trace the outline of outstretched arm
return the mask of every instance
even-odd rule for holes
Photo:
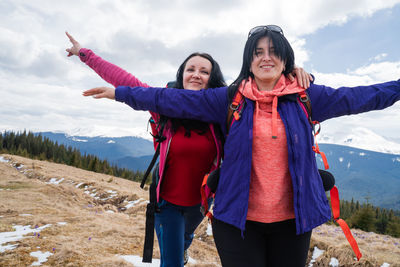
[[[70,41],[73,47],[66,49],[69,57],[75,55],[80,57],[80,59],[96,72],[100,77],[109,83],[116,87],[121,86],[132,86],[149,87],[147,84],[143,83],[133,75],[129,73],[123,69],[105,60],[98,56],[92,51],[88,49],[82,47],[79,42],[74,39],[67,31],[66,34]]]
[[[227,87],[217,88],[212,88],[204,90],[186,90],[170,88],[153,88],[121,86],[115,89],[108,87],[100,87],[91,89],[83,92],[83,96],[92,96],[97,99],[104,98],[113,99],[126,104],[136,110],[150,111],[170,117],[191,119],[200,120],[205,122],[225,124],[227,112]]]
[[[388,107],[400,100],[400,80],[396,81],[392,81],[376,84],[363,86],[349,87],[341,87],[336,89],[326,86],[312,84],[308,91],[312,106],[312,119],[321,122],[328,119],[345,115],[351,115],[376,110],[380,110]]]

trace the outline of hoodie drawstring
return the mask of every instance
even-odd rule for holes
[[[278,113],[277,111],[278,97],[276,95],[273,97],[272,106],[272,117],[271,124],[272,138],[275,139],[277,138],[277,122],[278,118],[277,117]]]

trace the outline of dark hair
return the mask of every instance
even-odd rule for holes
[[[202,57],[206,59],[210,62],[212,66],[209,80],[207,86],[209,88],[214,88],[226,86],[226,84],[218,63],[212,58],[212,56],[207,53],[204,53],[194,52],[185,59],[178,69],[176,76],[176,85],[175,83],[176,88],[183,89],[183,75],[186,64],[192,57],[198,56]]]
[[[176,76],[176,81],[174,87],[179,89],[183,89],[183,74],[187,63],[192,57],[199,56],[209,60],[212,66],[210,76],[207,84],[207,88],[213,88],[222,87],[226,86],[226,84],[218,63],[208,53],[204,53],[194,52],[187,57],[183,62],[178,69]],[[203,122],[195,120],[183,119],[175,118],[171,118],[172,126],[175,131],[180,127],[178,126],[184,126],[185,130],[185,136],[190,137],[190,131],[194,130],[200,134],[204,134],[208,128],[208,123]]]
[[[277,57],[284,62],[285,66],[283,73],[285,75],[287,75],[293,71],[294,67],[294,53],[292,48],[288,41],[283,34],[266,29],[255,33],[250,36],[247,41],[244,49],[242,67],[239,75],[236,80],[232,83],[231,87],[238,88],[242,80],[246,79],[250,77],[254,78],[254,74],[250,72],[251,65],[257,46],[259,40],[264,37],[268,37],[272,43],[274,47],[274,52]]]

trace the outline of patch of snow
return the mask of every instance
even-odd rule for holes
[[[197,261],[189,256],[188,263],[192,264],[196,264],[197,262]]]
[[[48,183],[47,181],[46,184],[53,184],[57,185],[61,183],[64,179],[65,178],[60,178],[58,181],[57,178],[51,178]]]
[[[314,262],[316,261],[316,259],[324,253],[324,250],[317,249],[319,248],[316,246],[315,245],[313,253],[312,258],[309,264],[309,267],[312,267]]]
[[[115,141],[111,140],[110,140],[106,143],[111,144],[115,143]]]
[[[25,217],[30,216],[34,216],[31,214],[19,214],[19,216]]]
[[[208,223],[206,232],[208,236],[212,236],[213,235],[212,231],[212,227],[211,224]]]
[[[17,166],[14,167],[19,170],[23,168],[24,166],[25,165],[21,164]]]
[[[358,154],[361,156],[365,156],[367,154],[363,152],[362,152]]]
[[[85,183],[80,183],[78,184],[74,187],[78,188],[83,184]]]
[[[339,267],[339,263],[338,259],[334,258],[331,258],[329,265],[330,266],[335,267]]]
[[[141,202],[146,201],[145,199],[141,198],[138,199],[134,201],[129,201],[127,205],[125,206],[127,210],[128,209],[132,207]]]
[[[123,256],[119,256],[122,258],[126,261],[133,264],[136,267],[159,267],[160,265],[160,260],[158,259],[154,259],[153,258],[152,263],[143,263],[141,257],[134,255],[127,255]]]
[[[4,158],[5,157],[0,156],[0,162],[7,163],[10,161]]]
[[[383,267],[389,267],[391,265],[387,263],[384,263],[380,266]]]
[[[343,162],[344,160],[343,156],[342,158],[341,156],[339,159],[339,162]]]
[[[31,252],[30,255],[38,258],[38,261],[32,263],[31,266],[39,266],[42,264],[40,263],[46,262],[48,257],[54,254],[49,252],[42,253],[41,251],[37,251],[35,252]]]
[[[73,140],[71,141],[82,142],[88,142],[88,140],[83,139],[79,139],[75,137],[70,138]]]
[[[37,233],[46,228],[51,226],[51,224],[46,224],[46,225],[39,227],[35,227],[35,229],[32,229],[30,225],[27,226],[15,225],[12,227],[16,230],[12,232],[1,232],[0,235],[0,253],[1,253],[7,250],[11,250],[17,247],[17,245],[15,244],[2,245],[4,244],[18,241],[24,238],[24,234],[25,235],[32,233]]]
[[[58,222],[57,225],[61,225],[62,226],[67,224],[67,222]]]

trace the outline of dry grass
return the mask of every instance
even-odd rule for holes
[[[38,259],[29,255],[31,252],[38,251],[53,253],[42,266],[133,266],[117,255],[141,255],[144,235],[145,208],[146,202],[139,199],[148,199],[148,192],[141,189],[137,183],[107,175],[90,172],[60,164],[34,160],[16,156],[2,155],[12,161],[0,164],[0,232],[9,232],[13,230],[13,225],[39,227],[52,224],[40,232],[40,236],[32,233],[19,241],[13,243],[17,244],[17,248],[0,253],[0,266],[28,266]],[[360,262],[354,261],[354,256],[339,227],[324,225],[314,231],[311,245],[310,258],[314,245],[325,251],[316,261],[313,266],[329,266],[331,257],[337,258],[341,266],[380,266],[386,261],[391,267],[400,266],[400,239],[353,230],[364,257]],[[212,237],[206,234],[207,223],[205,219],[195,232],[196,236],[190,249],[190,256],[198,262],[187,266],[220,266],[219,260]],[[139,200],[135,206],[125,209],[127,201]],[[158,244],[155,239],[154,258],[159,258]],[[64,180],[58,184],[49,183],[53,177],[57,181]],[[96,199],[89,194],[95,194],[100,198]],[[66,221],[65,225],[57,224]]]
[[[309,253],[311,254],[314,247],[315,246],[325,251],[315,262],[314,266],[329,266],[330,259],[334,257],[339,260],[340,266],[382,266],[382,264],[386,262],[392,267],[400,267],[400,239],[385,235],[381,235],[371,232],[368,233],[357,229],[352,229],[352,233],[358,243],[360,250],[363,255],[360,261],[358,262],[354,260],[355,256],[343,233],[339,227],[325,225],[321,225],[319,228],[314,229]]]
[[[138,184],[127,180],[87,171],[59,164],[33,160],[16,156],[1,155],[11,160],[9,163],[0,163],[0,232],[8,232],[13,230],[13,225],[40,227],[51,223],[51,226],[41,231],[39,237],[31,233],[28,237],[16,242],[17,248],[0,253],[0,266],[28,266],[38,259],[29,255],[32,251],[38,251],[55,253],[41,266],[133,266],[122,259],[117,255],[136,255],[141,256],[143,247],[146,199],[148,199],[148,192],[141,189]],[[192,266],[215,266],[220,264],[213,242],[204,242],[196,239],[190,249],[191,257],[200,263]],[[139,200],[144,199],[131,208],[125,209],[127,201]],[[159,258],[158,244],[155,239],[154,257]],[[64,178],[59,184],[48,184],[52,178],[57,181]],[[16,163],[23,164],[22,168],[16,169]],[[95,192],[99,199],[89,196]],[[59,225],[60,222],[66,222],[66,225]]]

